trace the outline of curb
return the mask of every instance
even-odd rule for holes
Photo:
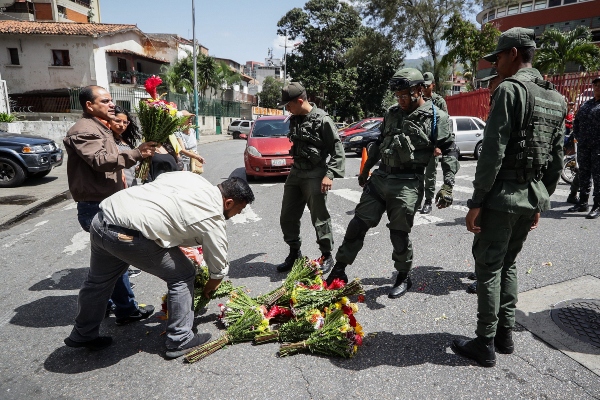
[[[56,204],[68,199],[72,198],[69,189],[37,204],[27,209],[16,216],[1,224],[0,225],[0,231],[8,229],[13,225],[26,219],[40,211],[42,209]]]

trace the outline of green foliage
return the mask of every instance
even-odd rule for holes
[[[262,87],[262,91],[258,94],[260,99],[260,103],[261,107],[272,108],[276,108],[277,104],[281,99],[281,91],[283,86],[283,82],[271,76],[267,76],[263,82]]]
[[[192,93],[194,88],[193,61],[193,56],[189,51],[187,56],[170,66],[164,68],[161,77],[170,90],[176,93]],[[211,89],[211,94],[216,92],[220,86],[221,81],[225,76],[219,74],[218,66],[213,58],[202,54],[197,54],[198,89],[199,95],[204,99],[206,90]]]
[[[543,73],[552,73],[561,74],[565,72],[566,64],[570,62],[580,65],[586,70],[597,70],[600,66],[600,49],[596,45],[592,43],[592,35],[588,27],[582,26],[578,26],[569,32],[562,32],[556,29],[549,29],[544,32],[540,39],[540,47],[536,53],[534,61],[534,67],[538,69]]]
[[[474,73],[477,69],[477,65],[480,59],[494,50],[496,45],[497,39],[501,33],[493,24],[489,23],[483,25],[481,30],[474,24],[462,18],[459,13],[455,13],[450,19],[448,23],[448,27],[442,37],[446,42],[448,48],[448,52],[442,59],[443,64],[449,65],[455,62],[463,64],[466,70],[471,72],[471,84],[473,83]]]
[[[17,117],[13,114],[4,113],[0,113],[0,122],[9,122],[7,123],[13,122],[17,120]]]

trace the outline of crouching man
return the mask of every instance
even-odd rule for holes
[[[73,330],[64,343],[71,347],[84,347],[94,351],[102,349],[112,344],[112,337],[99,336],[99,329],[104,316],[106,303],[118,278],[132,265],[165,281],[168,288],[168,319],[166,333],[166,358],[178,358],[211,338],[208,333],[194,335],[192,328],[194,314],[192,309],[195,269],[192,263],[178,248],[202,245],[211,278],[203,290],[206,297],[217,288],[228,271],[227,255],[228,243],[226,232],[226,220],[240,213],[246,205],[254,201],[254,193],[243,179],[231,178],[213,187],[206,179],[190,172],[164,173],[152,183],[120,191],[104,200],[100,205],[100,211],[92,222],[90,231],[91,247],[90,270],[78,297],[78,312]]]

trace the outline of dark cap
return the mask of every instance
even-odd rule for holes
[[[290,101],[294,100],[299,97],[305,92],[305,88],[298,82],[292,82],[282,88],[282,97],[280,103],[278,103],[277,108],[284,108]]]
[[[533,29],[517,27],[508,30],[501,34],[498,40],[498,43],[495,51],[482,58],[490,62],[495,62],[497,59],[497,54],[505,50],[513,48],[532,47],[536,48],[535,37],[535,33]]]
[[[432,73],[430,72],[426,72],[424,73],[423,74],[424,83],[427,87],[428,86],[434,81],[434,77]]]
[[[499,76],[497,74],[494,74],[490,75],[481,79],[480,78],[480,82],[486,82],[490,81],[494,79]]]
[[[597,77],[592,80],[592,83],[594,83],[598,81],[600,81],[600,76]]]

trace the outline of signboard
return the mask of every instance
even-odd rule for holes
[[[283,115],[283,110],[279,109],[275,109],[260,107],[252,107],[252,112],[253,116],[277,115]]]

